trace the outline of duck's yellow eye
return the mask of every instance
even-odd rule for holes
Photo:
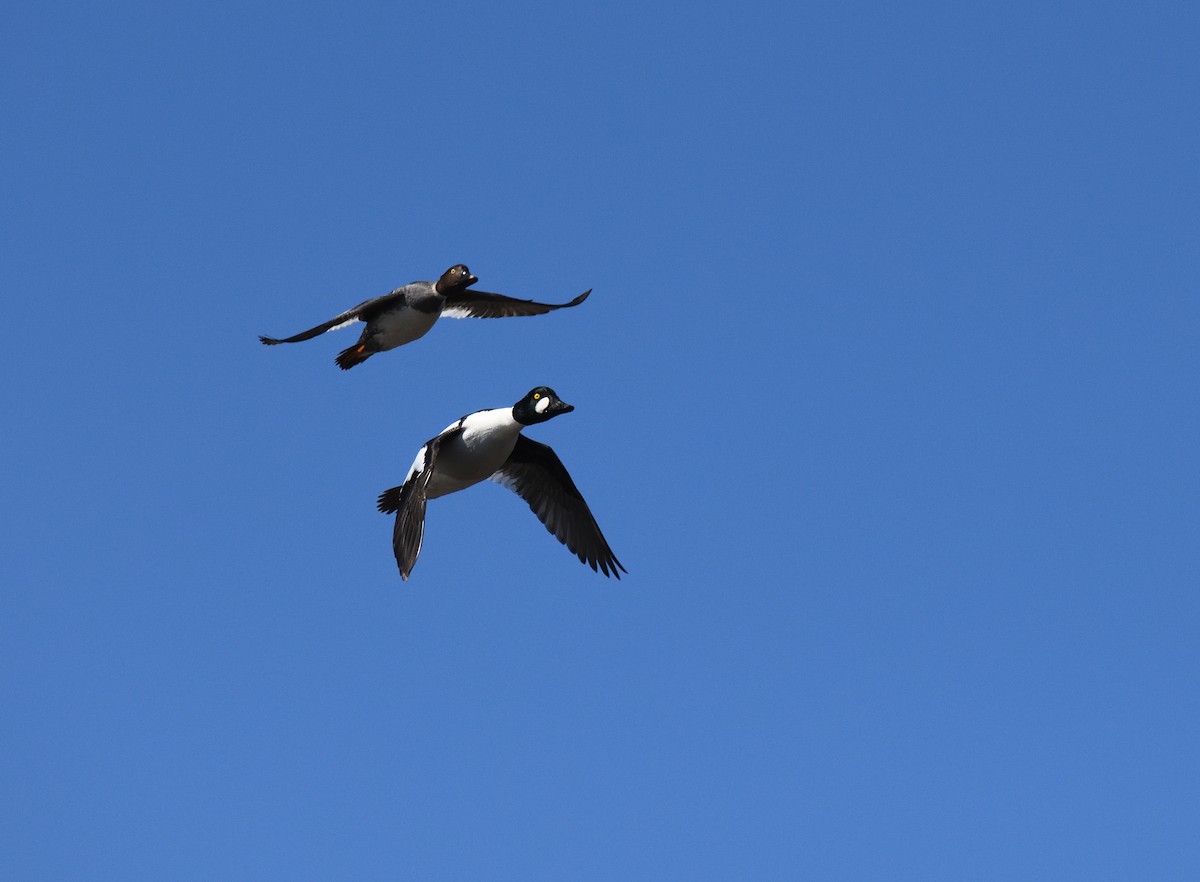
[[[533,397],[535,399],[533,400],[538,400],[542,397],[540,393],[535,393]]]

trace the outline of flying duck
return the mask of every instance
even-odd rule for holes
[[[555,537],[593,570],[619,579],[624,568],[615,557],[580,492],[552,448],[521,435],[523,428],[574,410],[547,386],[537,386],[512,407],[481,410],[460,418],[421,447],[403,483],[380,494],[377,509],[386,514],[396,514],[392,543],[401,578],[407,581],[421,549],[427,500],[454,493],[489,478],[517,493]]]
[[[547,304],[469,289],[478,280],[464,264],[458,264],[445,271],[437,282],[416,281],[358,305],[313,328],[283,339],[260,335],[259,340],[266,345],[300,342],[359,321],[366,323],[358,342],[338,355],[336,362],[344,371],[361,363],[375,353],[392,349],[420,338],[428,332],[440,316],[489,318],[538,315],[562,308],[573,307],[583,302],[592,293],[590,289],[567,303]]]

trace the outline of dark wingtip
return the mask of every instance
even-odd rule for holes
[[[614,577],[620,581],[622,571],[628,574],[628,572],[619,561],[610,553],[607,559],[600,562],[605,575]]]
[[[592,292],[592,289],[589,289],[563,306],[570,307],[578,305],[585,301]]]
[[[594,572],[600,573],[607,577],[614,577],[619,580],[621,579],[620,571],[628,573],[618,560],[610,553],[608,557],[604,557],[593,559],[589,558],[581,551],[577,556],[582,563],[591,567]]]
[[[278,339],[262,335],[260,335],[258,339],[265,345],[275,345],[281,343],[282,341]]]

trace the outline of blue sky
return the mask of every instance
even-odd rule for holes
[[[9,305],[0,627],[0,876],[15,879],[1192,878],[1200,869],[1198,368],[1198,13],[1188,4],[588,4],[138,4],[17,4],[0,14],[1,285]],[[410,582],[400,583],[375,495],[401,480],[419,444],[466,411],[510,404],[536,384],[552,385],[577,411],[528,432],[562,457],[630,575],[618,584],[579,565],[512,494],[491,484],[430,503],[424,552]],[[464,261],[488,290],[558,301],[595,289],[581,308],[529,320],[440,322],[426,338],[343,374],[331,362],[355,331],[268,350],[256,335],[294,333],[364,299]]]

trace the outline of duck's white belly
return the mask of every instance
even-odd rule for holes
[[[413,341],[423,336],[433,327],[439,316],[439,312],[425,312],[408,307],[404,307],[381,314],[372,322],[378,344],[381,351],[385,351]]]
[[[433,474],[427,487],[427,498],[434,498],[463,489],[487,479],[504,464],[514,449],[521,427],[512,417],[511,407],[472,414],[463,425],[463,431],[441,443]]]

